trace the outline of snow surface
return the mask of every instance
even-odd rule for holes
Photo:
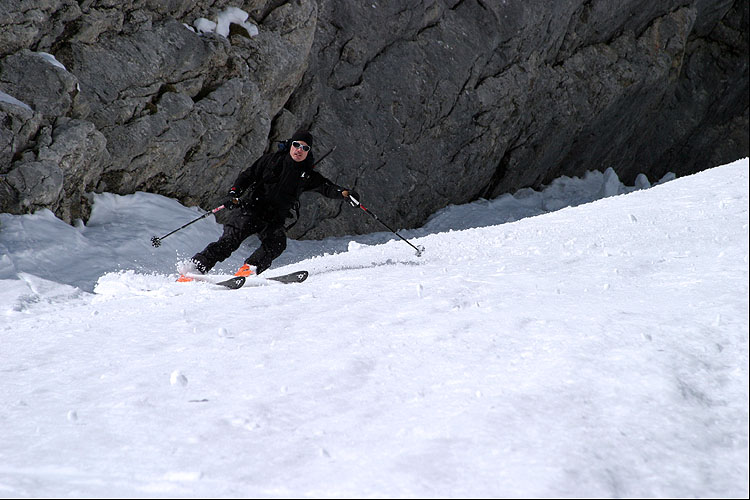
[[[623,187],[612,171],[557,181],[542,193],[527,191],[440,211],[422,229],[398,232],[426,249],[422,256],[389,232],[320,241],[293,241],[268,275],[307,269],[312,274],[304,284],[284,285],[251,280],[241,290],[229,291],[203,283],[175,283],[176,264],[218,237],[220,228],[210,216],[166,238],[158,250],[149,243],[203,213],[154,194],[97,195],[89,224],[70,227],[45,211],[23,216],[0,215],[0,497],[610,497],[748,497],[748,159],[644,189]],[[216,271],[230,274],[256,246],[252,238]],[[367,206],[386,221],[388,210]]]
[[[0,102],[4,102],[13,105],[21,107],[29,111],[33,111],[31,107],[27,104],[8,94],[4,92],[0,91]]]
[[[53,55],[49,53],[40,51],[33,54],[35,54],[51,64],[67,72],[67,68]]]
[[[193,24],[198,33],[216,33],[226,38],[229,36],[230,24],[236,24],[242,27],[247,31],[249,36],[253,37],[259,34],[258,26],[248,20],[249,14],[241,9],[234,7],[228,7],[218,14],[215,22],[205,18],[199,18],[195,20]],[[187,27],[192,30],[192,27],[188,26]]]

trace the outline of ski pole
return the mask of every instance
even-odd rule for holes
[[[355,198],[350,195],[349,198],[352,206],[357,206],[363,210],[366,213],[372,217],[386,228],[408,244],[416,250],[416,254],[419,258],[424,250],[425,250],[423,246],[418,247],[414,245],[386,224],[375,214],[369,210],[364,206]]]
[[[176,229],[161,237],[153,236],[151,240],[153,246],[158,248],[161,244],[161,240],[178,231],[183,229],[188,226],[204,218],[221,210],[226,206],[222,205],[216,208],[215,208],[208,212]]]

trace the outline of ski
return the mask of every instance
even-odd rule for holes
[[[286,284],[293,283],[300,283],[306,280],[309,274],[307,271],[298,271],[278,276],[253,276],[248,278],[235,276],[221,281],[217,281],[209,275],[189,274],[183,276],[191,280],[205,282],[230,289],[238,289],[247,283],[251,283],[254,285],[260,285],[269,284],[269,282],[277,282]]]
[[[306,280],[309,274],[308,271],[301,270],[303,271],[298,271],[284,275],[265,278],[266,279],[275,281],[283,283],[300,283]]]
[[[274,282],[286,284],[296,283],[300,283],[306,280],[309,273],[302,270],[282,275],[275,276],[251,275],[244,281],[244,286],[260,286],[273,284]]]
[[[214,283],[217,285],[225,287],[229,289],[236,289],[240,288],[245,284],[246,278],[244,277],[234,277],[226,280]]]
[[[245,277],[238,277],[234,276],[228,279],[217,281],[216,277],[209,276],[205,275],[188,273],[180,276],[177,281],[180,282],[185,282],[198,281],[212,284],[226,288],[233,289],[237,289],[243,286],[245,282]]]

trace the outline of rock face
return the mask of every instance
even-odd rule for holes
[[[641,172],[655,181],[667,173],[689,174],[748,155],[748,2],[743,0],[567,0],[552,2],[541,0],[401,0],[397,2],[334,0],[253,0],[232,3],[227,0],[89,0],[7,0],[0,14],[0,212],[23,213],[46,207],[68,222],[88,216],[88,193],[150,191],[211,209],[241,170],[300,126],[312,129],[318,158],[335,145],[335,151],[317,167],[335,182],[358,190],[366,204],[396,227],[416,227],[439,208],[529,187],[538,188],[561,175],[576,176],[610,167],[628,184]],[[341,203],[304,194],[301,219],[289,235],[313,238],[378,230],[371,219]],[[239,10],[258,30],[234,17]]]

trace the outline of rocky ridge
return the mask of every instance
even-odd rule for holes
[[[612,167],[626,184],[643,172],[654,182],[669,172],[686,175],[748,155],[748,1],[670,0],[659,2],[599,0],[532,1],[420,0],[353,2],[345,0],[158,1],[68,0],[9,1],[0,14],[0,212],[24,213],[47,207],[68,222],[88,216],[90,192],[153,192],[211,209],[241,170],[300,126],[312,129],[318,157],[335,146],[335,150],[318,168],[337,183],[358,189],[366,202],[398,227],[415,227],[441,207],[531,187],[537,188],[562,175],[575,176]],[[304,195],[301,219],[290,236],[313,238],[378,230],[369,219],[335,201]]]

